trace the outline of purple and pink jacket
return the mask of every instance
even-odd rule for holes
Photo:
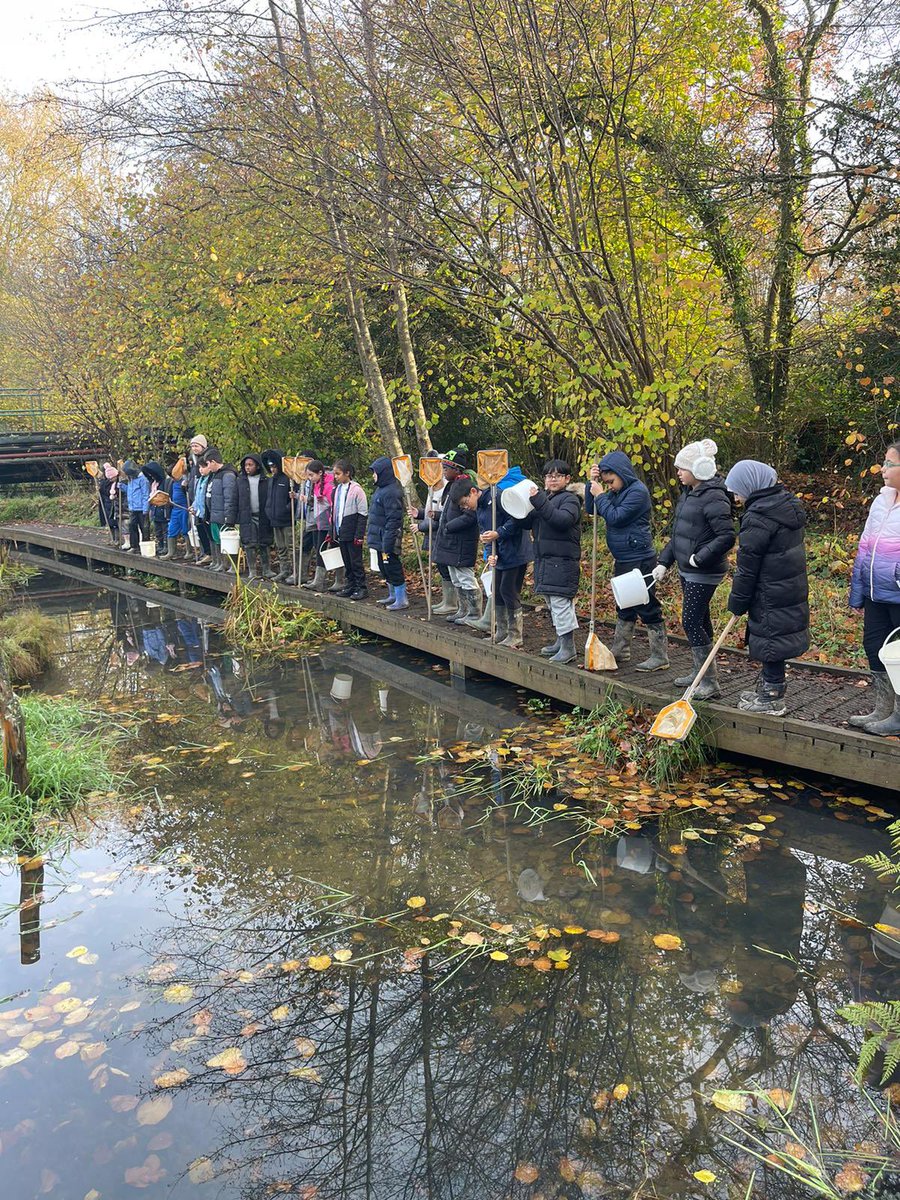
[[[900,505],[897,490],[884,486],[870,506],[868,517],[860,540],[851,578],[849,604],[855,608],[861,608],[866,599],[879,603],[900,604]]]

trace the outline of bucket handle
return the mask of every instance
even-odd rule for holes
[[[900,633],[900,625],[898,627],[889,632],[882,644],[881,649],[885,649],[884,648],[895,634]]]

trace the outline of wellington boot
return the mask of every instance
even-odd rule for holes
[[[870,724],[882,721],[890,717],[893,711],[895,695],[891,684],[886,672],[871,672],[871,684],[870,695],[874,691],[874,711],[863,714],[854,715],[849,718],[849,724],[862,728]]]
[[[462,625],[467,623],[467,618],[477,618],[480,614],[478,593],[473,589],[458,589],[460,597],[460,609],[459,614],[447,618],[448,622]]]
[[[618,665],[631,659],[631,650],[635,627],[635,622],[617,620],[612,644],[610,649]]]
[[[393,603],[387,606],[386,611],[398,611],[406,609],[410,606],[407,594],[407,584],[396,585]]]
[[[649,657],[635,666],[635,670],[644,672],[661,670],[670,668],[667,646],[667,637],[664,625],[648,626],[648,634],[650,649]]]
[[[787,709],[784,697],[785,687],[767,684],[760,680],[757,691],[748,698],[742,697],[737,707],[742,711],[770,715],[778,717],[785,715]]]
[[[247,557],[249,568],[248,581],[253,582],[257,581],[263,577],[263,558],[262,551],[252,549],[247,551]]]
[[[541,648],[539,652],[541,656],[551,658],[559,651],[561,638],[558,634],[556,639],[553,643]]]
[[[177,557],[177,553],[178,545],[177,538],[169,537],[167,540],[167,547],[165,553],[159,556],[160,558],[167,559],[173,559]]]
[[[483,632],[489,632],[491,628],[491,614],[493,610],[494,602],[492,594],[487,599],[482,616],[468,618],[462,623]],[[498,609],[498,612],[503,611]]]
[[[334,571],[334,579],[332,584],[327,590],[331,593],[342,593],[346,587],[345,578],[346,572],[344,566]]]
[[[376,605],[385,606],[391,605],[394,602],[396,590],[395,585],[388,584],[388,595],[376,601]]]
[[[573,662],[576,657],[576,652],[574,638],[574,630],[559,636],[559,648],[556,654],[551,657],[550,661],[561,664],[567,664]]]
[[[524,636],[523,629],[524,611],[520,608],[509,618],[506,637],[499,644],[506,646],[513,649],[522,649]]]
[[[686,674],[675,677],[673,681],[674,686],[681,689],[687,688],[693,680],[696,674],[696,671],[705,659],[711,647],[711,643],[703,647],[690,647],[694,669],[691,673]]]
[[[478,630],[484,629],[485,627],[482,623],[483,619],[483,615],[481,611],[481,603],[482,591],[480,589],[469,592],[469,603],[470,607],[469,611],[465,617],[456,623],[472,627]],[[490,613],[487,613],[488,619],[486,629],[490,630]]]
[[[509,627],[508,624],[508,611],[505,607],[501,606],[496,609],[495,637],[494,638],[495,644],[499,644],[507,635]],[[491,637],[490,628],[489,628],[484,640],[491,641]],[[473,625],[474,628],[480,628],[480,625],[477,626]],[[489,598],[488,603],[489,605],[492,598]]]
[[[210,571],[215,572],[222,572],[224,569],[221,550],[218,544],[214,542],[211,547],[211,560]]]
[[[895,695],[891,713],[883,720],[869,723],[864,727],[865,732],[880,736],[900,736],[900,696]]]
[[[326,572],[324,566],[317,566],[312,580],[302,584],[303,587],[316,592],[324,592],[326,589]]]
[[[447,623],[455,624],[465,618],[469,613],[465,597],[466,594],[464,589],[455,589],[457,600],[457,608],[445,618]]]
[[[456,612],[458,605],[458,599],[455,587],[451,583],[442,580],[442,599],[440,604],[432,607],[432,615],[445,615]]]
[[[721,695],[715,661],[713,661],[694,693],[694,698],[699,700],[710,699]],[[694,667],[694,673],[686,678],[686,682],[682,685],[675,680],[676,686],[686,687],[690,685],[709,654],[711,647],[711,643],[704,646],[692,646],[691,651]]]

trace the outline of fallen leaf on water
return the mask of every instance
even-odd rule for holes
[[[199,1184],[212,1181],[215,1176],[215,1172],[211,1160],[207,1157],[203,1157],[193,1160],[188,1167],[188,1177],[192,1183]]]
[[[123,1113],[130,1111],[138,1105],[139,1101],[138,1097],[134,1096],[120,1094],[111,1098],[109,1102],[110,1106],[114,1112]]]
[[[183,1068],[178,1068],[163,1073],[154,1079],[154,1085],[160,1088],[170,1088],[178,1086],[187,1080],[190,1076],[189,1070]]]
[[[294,959],[286,961],[281,964],[281,970],[285,972],[293,972],[298,970],[303,965],[301,960]]]
[[[298,1053],[302,1057],[307,1058],[312,1057],[315,1053],[317,1048],[315,1043],[310,1038],[302,1037],[294,1040],[294,1045]]]
[[[290,1006],[286,1004],[282,1004],[271,1011],[270,1014],[271,1019],[277,1022],[284,1020],[290,1015]]]
[[[75,959],[79,958],[83,955],[88,953],[88,946],[76,946],[66,953],[66,958]]]
[[[693,1173],[695,1179],[702,1183],[707,1184],[714,1183],[717,1177],[713,1172],[706,1169],[702,1169]]]
[[[521,1163],[516,1168],[514,1172],[514,1176],[517,1181],[528,1184],[536,1181],[539,1176],[539,1171],[538,1167],[532,1164]]]
[[[857,1163],[847,1162],[835,1176],[834,1181],[839,1190],[848,1194],[854,1194],[863,1191],[867,1183],[867,1174]]]
[[[71,997],[58,1002],[54,1007],[55,1011],[63,1014],[72,1012],[83,1006],[81,1000]]]
[[[352,957],[353,952],[349,949],[340,949],[335,951],[333,956],[335,961],[340,962],[348,962]]]
[[[107,1048],[107,1043],[102,1042],[86,1043],[80,1047],[80,1054],[82,1061],[87,1062],[94,1061],[104,1053]]]
[[[321,1076],[318,1070],[309,1066],[305,1066],[292,1069],[289,1073],[292,1077],[299,1078],[318,1083],[322,1082]]]
[[[152,1126],[161,1122],[171,1111],[173,1104],[172,1098],[167,1095],[161,1095],[145,1101],[139,1105],[136,1115],[137,1122],[142,1126]]]
[[[51,995],[65,995],[71,990],[72,986],[71,982],[63,981],[53,987],[48,994]]]
[[[495,961],[508,961],[509,955],[501,950],[495,950],[490,953],[490,958]]]
[[[157,1155],[151,1153],[141,1166],[126,1169],[124,1177],[127,1184],[139,1188],[145,1188],[160,1180],[167,1174],[161,1165],[161,1161]]]
[[[28,1058],[28,1052],[20,1047],[16,1047],[10,1051],[0,1055],[0,1069],[17,1064]]]
[[[576,925],[568,925],[564,927],[563,933],[573,935],[577,935],[585,933],[585,931],[583,927]]]
[[[182,1003],[190,1000],[194,996],[193,988],[189,985],[179,983],[169,985],[164,991],[163,996],[164,1000],[171,1003]]]
[[[766,1091],[766,1095],[775,1106],[784,1112],[788,1112],[792,1103],[792,1093],[787,1090],[779,1088],[773,1088]]]
[[[223,1070],[226,1074],[235,1075],[242,1073],[247,1067],[247,1063],[242,1054],[240,1049],[236,1047],[230,1047],[207,1061],[206,1066]]]
[[[619,932],[596,929],[587,932],[587,937],[599,941],[610,944],[620,941],[620,936]]]
[[[533,965],[535,969],[541,972],[548,972],[553,969],[553,963],[551,959],[547,957],[540,957],[534,961]]]
[[[148,979],[154,982],[163,982],[173,976],[177,970],[177,963],[171,960],[166,960],[151,967],[147,973]]]
[[[727,1090],[716,1090],[710,1098],[711,1103],[722,1112],[745,1112],[747,1108],[747,1097],[739,1092]]]
[[[26,1051],[32,1050],[46,1040],[46,1035],[39,1031],[32,1031],[24,1036],[19,1044],[20,1048]]]
[[[629,1095],[629,1086],[623,1082],[615,1086],[612,1091],[613,1100],[620,1101],[624,1100]]]
[[[658,934],[653,937],[653,943],[659,948],[665,950],[677,950],[682,948],[682,941],[680,937],[670,934]]]
[[[140,1006],[140,1002],[136,1000],[132,1000],[125,1003],[119,1008],[119,1012],[122,1014],[137,1010]]]
[[[470,930],[463,935],[460,940],[463,945],[475,947],[484,944],[485,938],[481,934],[474,930]]]
[[[333,961],[329,955],[320,955],[318,956],[311,956],[308,960],[308,967],[312,970],[321,972],[327,970]]]
[[[89,952],[82,955],[77,958],[77,962],[82,965],[96,965],[99,956],[95,953],[91,953]]]
[[[414,909],[418,909],[424,907],[427,902],[426,898],[421,896],[412,896],[407,899],[406,902],[407,907]]]

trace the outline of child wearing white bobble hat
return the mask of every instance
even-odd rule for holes
[[[685,445],[675,457],[676,471],[683,490],[676,508],[670,540],[659,556],[659,564],[652,574],[657,583],[663,578],[668,567],[677,564],[683,593],[682,624],[690,644],[695,671],[699,669],[709,653],[713,639],[710,603],[717,587],[725,578],[728,554],[736,540],[732,504],[716,465],[717,444],[709,438]],[[698,699],[709,698],[720,694],[714,663],[702,681],[695,694]],[[675,679],[676,686],[683,687],[692,682],[693,674]]]

